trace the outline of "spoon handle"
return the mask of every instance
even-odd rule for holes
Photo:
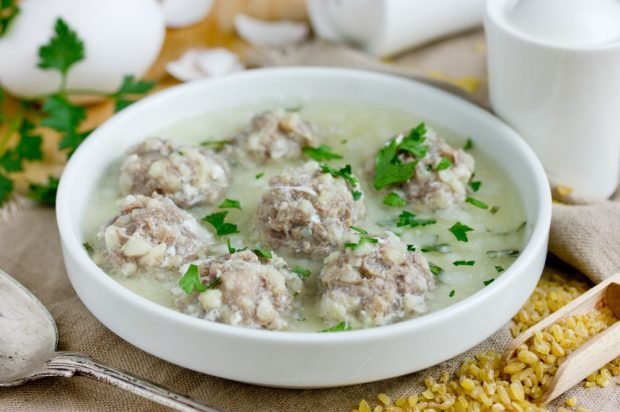
[[[52,359],[47,362],[47,368],[55,370],[63,370],[73,372],[73,374],[86,376],[112,385],[173,409],[180,411],[192,411],[221,412],[219,410],[194,400],[186,396],[165,388],[150,381],[136,376],[130,373],[111,367],[102,364],[84,354],[64,352],[58,352]]]

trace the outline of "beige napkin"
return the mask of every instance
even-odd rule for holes
[[[60,334],[59,349],[85,352],[100,360],[186,393],[229,411],[347,411],[356,406],[361,398],[370,398],[383,391],[394,398],[420,391],[423,376],[438,376],[442,370],[454,370],[464,355],[422,372],[379,382],[326,390],[290,390],[266,388],[242,384],[200,374],[176,366],[149,355],[122,340],[110,332],[89,313],[73,292],[65,273],[53,210],[32,207],[23,202],[12,206],[5,215],[7,222],[0,224],[0,267],[14,276],[42,300],[57,321]],[[595,205],[570,206],[554,205],[550,250],[561,259],[583,272],[596,282],[620,268],[620,203],[608,202]],[[83,378],[64,379],[57,378],[43,380],[20,387],[0,390],[0,411],[55,411],[64,410],[97,411],[124,410],[155,411],[163,408],[114,388]],[[436,80],[446,80],[467,88],[483,103],[485,94],[484,47],[481,33],[470,33],[443,41],[406,55],[391,63],[406,67],[417,75],[428,76]],[[605,388],[584,389],[578,386],[550,406],[558,408],[566,396],[578,395],[581,405],[594,411],[609,412],[620,410],[620,391],[616,384]],[[510,341],[508,330],[504,328],[472,350],[468,354],[489,349],[502,350]],[[336,369],[325,373],[337,373]]]

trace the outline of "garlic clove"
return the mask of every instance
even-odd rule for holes
[[[234,21],[237,34],[243,39],[252,44],[258,46],[272,46],[279,47],[301,43],[308,37],[309,31],[307,24],[301,22],[285,21],[271,22],[253,18],[244,14],[237,14]]]
[[[166,69],[169,74],[181,81],[187,82],[209,77],[221,76],[244,70],[244,66],[239,60],[236,54],[224,48],[217,48],[215,49],[191,49],[187,51],[177,60],[170,62],[166,65]]]

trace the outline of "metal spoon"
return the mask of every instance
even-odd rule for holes
[[[86,376],[107,383],[171,408],[182,411],[196,411],[219,412],[218,410],[124,371],[103,365],[82,353],[56,352],[58,337],[56,325],[51,315],[39,300],[22,285],[0,269],[0,387],[8,387],[20,385],[30,381],[46,377],[71,377],[75,375]]]

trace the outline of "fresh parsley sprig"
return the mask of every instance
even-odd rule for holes
[[[14,19],[19,13],[19,9],[16,0],[0,0],[0,37],[4,36],[8,30],[10,25]]]
[[[225,221],[228,211],[223,211],[214,213],[207,215],[201,220],[208,223],[215,229],[217,235],[221,237],[232,234],[239,233],[237,225],[230,223]]]
[[[347,164],[345,167],[338,169],[325,164],[320,164],[321,172],[331,174],[332,176],[337,178],[339,177],[343,178],[348,185],[352,193],[352,196],[355,201],[359,200],[362,196],[362,194],[359,180],[352,172],[351,164]]]
[[[338,160],[343,159],[343,156],[337,153],[333,152],[331,147],[326,145],[321,145],[317,147],[304,147],[302,150],[304,154],[314,160],[319,162],[323,161]]]

